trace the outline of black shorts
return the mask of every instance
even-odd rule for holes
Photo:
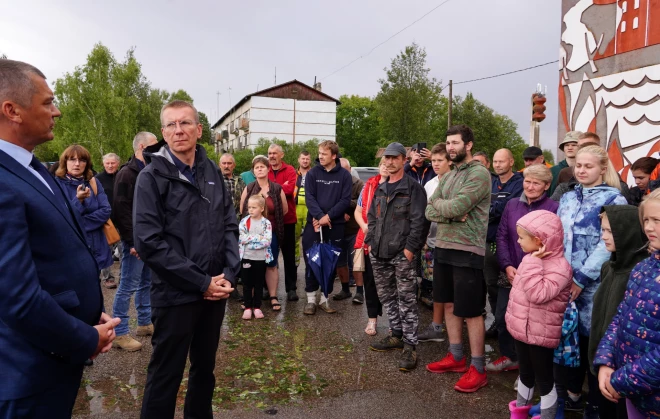
[[[486,296],[483,269],[479,269],[468,267],[459,267],[436,261],[434,261],[433,280],[433,301],[439,303],[454,303],[454,308],[453,312],[455,316],[465,318],[471,318],[481,316],[485,306],[485,300]]]

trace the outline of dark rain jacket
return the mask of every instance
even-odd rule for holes
[[[408,161],[404,165],[404,172],[410,176],[423,186],[432,179],[437,176],[430,163],[424,161],[421,167],[412,166]]]
[[[371,254],[379,258],[392,259],[405,249],[415,254],[423,248],[431,224],[424,215],[427,203],[426,193],[423,187],[410,176],[404,175],[391,196],[388,197],[386,181],[378,186],[368,213],[368,231],[364,242],[372,247]]]
[[[217,167],[206,155],[205,149],[197,144],[194,167],[195,185],[179,172],[166,148],[165,141],[160,142],[145,149],[144,157],[148,165],[138,176],[135,190],[133,212],[133,224],[135,248],[142,259],[152,271],[151,302],[152,307],[174,306],[202,300],[213,276],[223,274],[234,285],[240,268],[238,241],[238,225],[232,200],[224,185],[223,177]]]
[[[593,362],[599,343],[603,337],[617,312],[617,308],[623,300],[631,272],[635,265],[650,255],[646,246],[647,239],[640,225],[638,208],[630,205],[612,205],[603,207],[607,215],[611,228],[616,251],[611,253],[610,260],[603,264],[601,270],[601,283],[594,297],[588,355],[589,359],[589,366],[593,369]]]
[[[138,159],[134,156],[119,170],[115,177],[115,192],[114,199],[112,203],[112,219],[120,235],[121,239],[130,247],[134,247],[133,230],[133,216],[132,218],[134,193],[137,177],[141,169]]]

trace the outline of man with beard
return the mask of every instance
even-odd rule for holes
[[[507,149],[500,149],[493,156],[493,167],[497,176],[492,180],[491,201],[488,225],[484,272],[486,283],[489,303],[492,314],[495,315],[497,304],[497,298],[499,291],[498,282],[501,272],[496,255],[496,234],[505,206],[511,199],[519,197],[523,190],[523,175],[513,171],[514,157],[511,151]],[[486,338],[493,339],[497,337],[497,325],[495,320],[486,332]],[[496,364],[500,367],[510,369],[517,368],[517,363],[510,360]]]
[[[485,284],[483,271],[490,203],[491,178],[489,172],[481,163],[472,160],[471,152],[474,146],[474,134],[467,125],[458,125],[448,128],[446,147],[450,159],[456,168],[443,177],[426,207],[426,218],[437,223],[437,229],[434,266],[434,302],[445,303],[445,320],[450,344],[449,353],[443,360],[427,365],[427,370],[434,373],[466,372],[455,385],[455,390],[463,392],[473,392],[488,384],[485,370],[484,343],[485,326],[482,312],[485,305]],[[467,324],[471,355],[471,364],[468,368],[463,352],[462,332],[464,320]]]
[[[295,254],[296,236],[295,232],[297,221],[297,216],[296,211],[289,210],[284,216],[284,240],[279,245],[281,249],[284,264],[285,278],[285,287],[288,301],[297,301],[297,269],[295,261]],[[284,153],[282,147],[277,144],[271,144],[268,149],[268,158],[270,166],[268,177],[272,181],[282,186],[286,199],[288,208],[295,209],[294,193],[297,180],[296,170],[292,166],[287,164],[283,161]]]

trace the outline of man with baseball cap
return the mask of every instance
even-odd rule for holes
[[[401,371],[408,371],[414,369],[417,363],[416,346],[418,342],[418,310],[416,298],[417,283],[413,256],[418,253],[424,244],[430,225],[424,215],[427,201],[425,190],[413,177],[404,175],[404,166],[406,159],[406,150],[402,144],[394,142],[388,145],[383,155],[389,176],[387,181],[378,186],[368,213],[368,230],[364,241],[369,247],[369,254],[379,298],[388,315],[391,334],[370,346],[371,350],[382,351],[404,349],[397,365]]]
[[[530,146],[524,150],[523,154],[523,158],[525,166],[526,167],[536,164],[544,164],[548,167],[553,167],[547,163],[546,163],[543,155],[543,151],[538,147],[534,146]]]
[[[566,135],[563,141],[559,144],[559,148],[565,155],[565,159],[561,161],[550,169],[553,177],[550,188],[548,192],[548,196],[552,195],[558,183],[559,174],[563,168],[572,167],[575,165],[575,159],[578,148],[578,141],[583,132],[577,131],[569,131]]]

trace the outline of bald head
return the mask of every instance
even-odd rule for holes
[[[341,167],[351,172],[351,166],[349,160],[345,158],[340,158]]]
[[[509,149],[504,148],[496,151],[493,157],[493,168],[495,172],[498,176],[507,176],[512,173],[513,168],[515,163],[513,154]]]

